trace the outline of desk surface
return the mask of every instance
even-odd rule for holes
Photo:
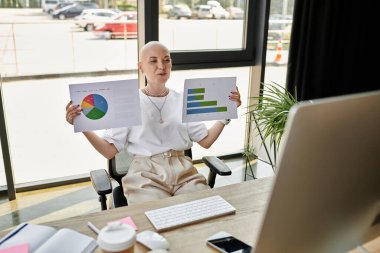
[[[99,228],[104,227],[107,222],[117,220],[128,216],[132,217],[138,228],[138,232],[146,230],[155,230],[144,214],[145,211],[215,195],[220,195],[237,209],[236,214],[225,216],[163,232],[160,233],[167,238],[170,244],[170,251],[173,253],[179,252],[183,253],[204,252],[216,252],[214,249],[206,245],[206,238],[222,230],[231,234],[250,245],[254,245],[263,215],[263,210],[268,199],[273,179],[274,178],[270,177],[231,185],[218,188],[181,195],[156,201],[149,202],[81,216],[45,223],[43,224],[57,228],[69,228],[90,236],[96,239],[96,235],[87,226],[87,222],[90,221]],[[370,252],[380,252],[380,239],[375,239],[369,246]],[[135,253],[148,252],[148,248],[136,243]],[[0,238],[4,236],[9,231],[1,231]],[[358,253],[356,249],[348,253]],[[95,252],[101,252],[98,248]]]
[[[90,221],[99,228],[104,227],[107,222],[117,220],[131,215],[138,228],[138,232],[146,230],[155,230],[144,214],[145,211],[210,196],[217,195],[221,196],[236,208],[236,214],[210,219],[210,220],[166,231],[160,233],[170,242],[170,251],[183,253],[190,252],[217,252],[206,244],[206,238],[222,230],[231,234],[251,245],[256,237],[262,217],[263,210],[273,181],[271,177],[257,180],[249,181],[237,184],[181,195],[160,200],[115,209],[46,223],[42,224],[58,228],[69,228],[90,236],[96,239],[96,235],[87,226],[87,222]],[[146,252],[149,250],[140,244],[136,244],[135,253]],[[7,231],[1,231],[0,238],[5,235]],[[98,248],[95,252],[101,252]]]
[[[64,227],[71,228],[88,235],[95,237],[95,235],[87,226],[87,221],[91,221],[95,225],[100,228],[106,225],[108,221],[116,220],[127,216],[131,216],[140,231],[149,230],[155,230],[144,214],[145,211],[166,206],[180,203],[214,195],[220,195],[237,209],[236,214],[213,219],[207,221],[170,230],[160,233],[170,242],[170,251],[183,253],[188,252],[216,252],[206,244],[206,238],[222,230],[226,231],[249,244],[252,245],[262,216],[262,210],[266,202],[271,187],[272,179],[267,177],[266,179],[251,181],[193,193],[181,195],[156,201],[130,206],[93,214],[47,223],[45,224],[59,228]],[[138,244],[134,253],[147,252],[146,248]]]

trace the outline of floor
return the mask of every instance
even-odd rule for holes
[[[16,193],[17,199],[9,202],[7,198],[0,199],[0,231],[13,227],[23,222],[36,223],[41,223],[70,217],[88,213],[101,211],[96,192],[93,189],[91,182],[84,182],[76,184],[56,187],[46,189],[20,193]],[[245,160],[242,158],[236,158],[223,161],[231,168],[232,176],[224,177],[217,176],[216,180],[215,187],[231,184],[253,179],[252,174],[249,169],[247,176],[245,172]],[[271,176],[274,175],[271,167],[264,163],[255,161],[251,162],[252,171],[256,178]],[[207,177],[208,170],[204,164],[196,164],[198,170]]]

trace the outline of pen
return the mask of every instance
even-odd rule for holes
[[[99,234],[99,230],[95,225],[90,222],[87,223],[87,224],[89,228],[97,234]]]
[[[8,240],[14,236],[26,226],[29,224],[27,223],[25,223],[19,226],[19,227],[12,231],[5,237],[1,240],[0,241],[0,245],[4,243],[4,242]]]

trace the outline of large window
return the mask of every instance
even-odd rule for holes
[[[89,171],[107,167],[107,160],[96,152],[81,133],[74,133],[72,128],[65,120],[65,106],[69,100],[68,84],[137,77],[138,45],[151,40],[159,40],[167,45],[172,52],[174,70],[168,84],[170,88],[181,90],[185,79],[192,78],[236,76],[243,103],[238,112],[239,119],[235,119],[226,127],[221,136],[211,149],[206,150],[195,144],[193,150],[194,158],[198,159],[205,155],[224,155],[241,152],[244,147],[246,119],[245,110],[251,76],[249,67],[260,63],[260,45],[263,32],[265,7],[265,0],[207,1],[147,1],[139,0],[139,12],[146,16],[140,19],[139,27],[145,27],[144,34],[137,34],[137,11],[128,11],[126,18],[116,14],[111,24],[119,24],[122,30],[111,32],[105,23],[93,27],[84,25],[73,18],[55,19],[39,9],[8,10],[0,9],[0,71],[4,78],[3,87],[4,108],[7,116],[8,137],[15,180],[16,184],[29,183],[33,184],[39,181],[88,176]],[[180,2],[187,4],[190,11],[190,17],[183,17],[172,9]],[[5,183],[4,168],[0,165],[0,186]],[[214,122],[205,122],[209,126]]]

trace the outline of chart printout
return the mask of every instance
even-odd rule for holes
[[[74,119],[74,132],[79,132],[112,128],[141,125],[141,115],[138,85],[138,79],[132,79],[130,80],[123,80],[87,83],[71,84],[69,86],[70,95],[73,105],[79,105],[82,110],[82,113]]]
[[[185,80],[184,89],[182,122],[190,122],[214,120],[230,119],[237,118],[237,104],[233,101],[229,100],[229,96],[231,92],[236,90],[236,77],[224,77],[220,78],[210,78],[188,79]]]

